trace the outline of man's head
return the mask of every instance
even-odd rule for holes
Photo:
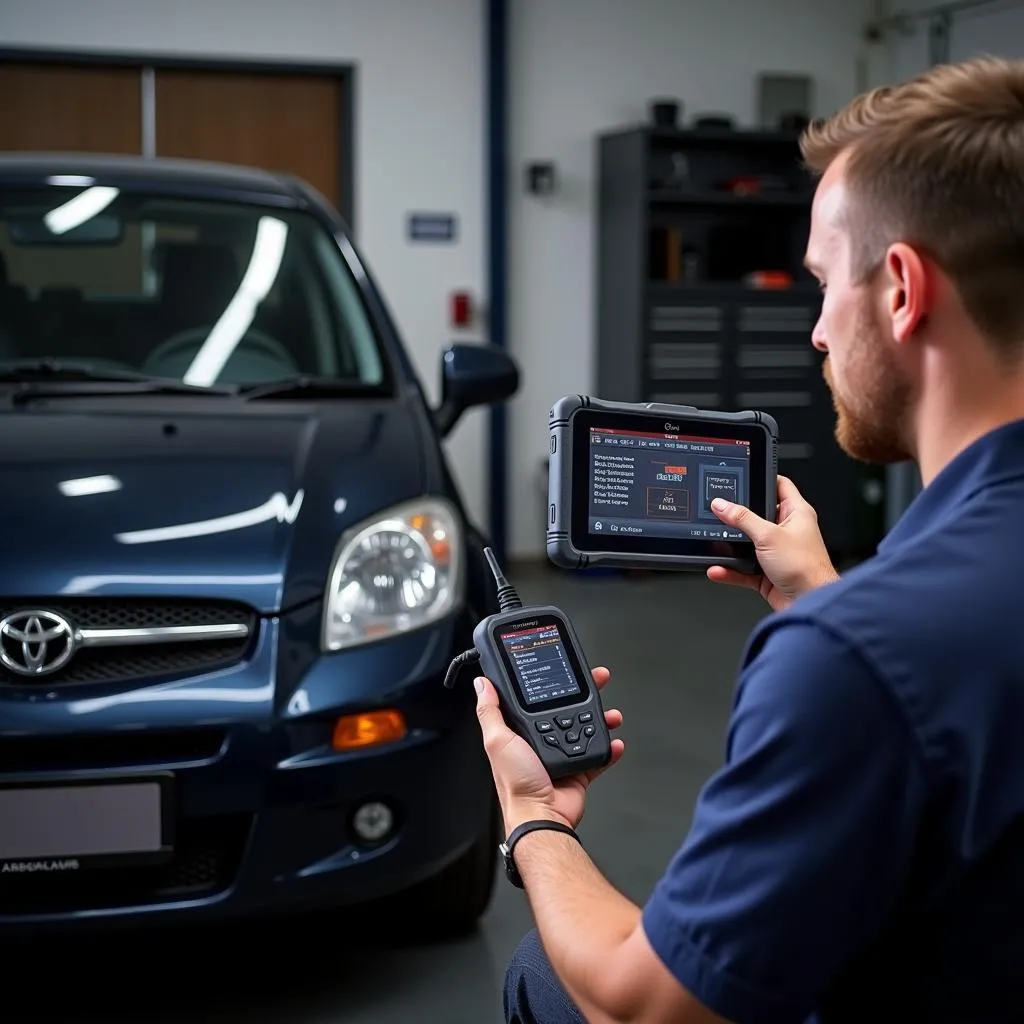
[[[881,464],[915,456],[916,409],[928,390],[956,383],[937,379],[960,359],[1008,369],[1024,364],[1024,63],[987,59],[938,67],[905,83],[863,94],[829,120],[812,126],[801,141],[805,162],[821,176],[813,206],[806,262],[825,288],[822,312],[812,340],[827,355],[825,370],[838,412],[837,440],[852,456]]]

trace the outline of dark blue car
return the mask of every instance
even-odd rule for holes
[[[465,407],[505,400],[519,385],[514,363],[488,346],[453,345],[442,354],[443,402],[431,410],[383,302],[335,212],[301,180],[249,169],[139,158],[10,155],[0,162],[0,934],[145,921],[178,922],[397,899],[403,922],[445,934],[471,927],[488,904],[495,870],[498,817],[468,682],[449,691],[441,685],[452,656],[470,647],[474,623],[497,608],[480,532],[467,517],[440,444]]]

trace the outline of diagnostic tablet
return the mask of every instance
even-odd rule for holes
[[[547,519],[547,555],[554,564],[567,568],[604,566],[701,571],[714,564],[754,573],[758,568],[752,541],[743,533],[724,525],[710,508],[715,497],[724,497],[775,523],[777,512],[777,423],[770,415],[759,411],[725,412],[651,403],[626,404],[573,394],[557,401],[549,415],[549,505]]]

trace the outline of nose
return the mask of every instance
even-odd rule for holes
[[[828,346],[826,341],[822,318],[820,315],[811,334],[811,340],[814,347],[819,351],[824,353],[828,353]]]

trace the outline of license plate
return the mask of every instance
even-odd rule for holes
[[[90,781],[4,787],[0,789],[0,874],[10,880],[12,875],[70,871],[91,867],[117,866],[166,860],[172,852],[170,776],[149,776],[105,782]]]

